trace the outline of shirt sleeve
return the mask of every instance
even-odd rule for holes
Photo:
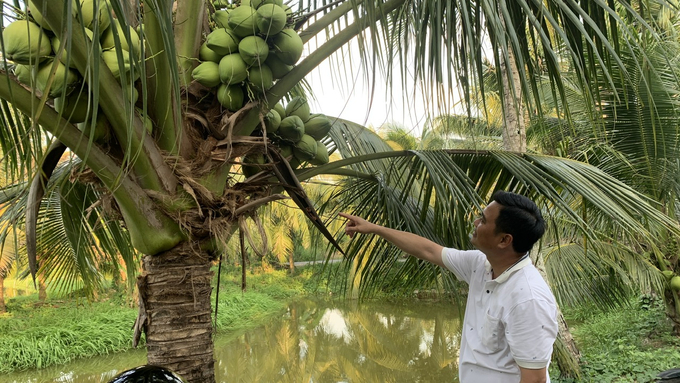
[[[482,266],[486,259],[483,253],[477,250],[461,250],[450,248],[443,248],[442,253],[442,260],[446,268],[455,274],[457,278],[469,284],[471,278],[472,270],[481,263]]]
[[[556,306],[552,303],[544,300],[532,299],[519,304],[513,308],[506,319],[506,337],[514,359],[520,367],[531,369],[538,369],[547,367],[550,361],[558,329],[556,318]]]

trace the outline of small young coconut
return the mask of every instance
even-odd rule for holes
[[[28,20],[18,20],[11,23],[3,30],[4,52],[5,58],[17,64],[30,65],[34,65],[39,63],[52,53],[52,49],[50,39],[46,33],[42,30],[38,24]]]
[[[79,77],[78,72],[67,67],[59,61],[55,60],[50,60],[40,65],[36,75],[36,85],[39,90],[44,93],[49,85],[49,97],[59,97],[69,93],[75,84],[79,82]]]
[[[230,12],[228,16],[228,26],[241,38],[254,35],[258,32],[256,21],[256,10],[246,5],[242,4]]]
[[[239,53],[248,66],[264,64],[265,61],[269,53],[269,48],[265,40],[258,36],[246,36],[238,43],[238,49]]]
[[[254,66],[249,69],[248,74],[248,82],[251,86],[253,88],[260,92],[264,92],[265,91],[273,86],[273,79],[270,68],[264,64],[260,66]]]
[[[309,120],[310,116],[310,108],[307,102],[307,100],[299,96],[297,96],[292,98],[290,102],[286,106],[286,116],[290,116],[295,115],[299,117],[304,121]]]
[[[302,120],[297,116],[290,116],[282,119],[281,123],[279,127],[278,134],[285,139],[293,142],[297,142],[303,137],[304,133],[304,124]]]
[[[314,159],[316,155],[317,151],[317,144],[316,140],[312,137],[306,134],[294,145],[293,150],[295,157],[302,161],[309,161]]]
[[[234,112],[240,109],[243,105],[244,97],[244,93],[241,87],[237,85],[232,85],[222,84],[218,89],[217,94],[218,100],[222,106],[230,111]]]
[[[238,36],[230,29],[226,28],[219,28],[210,33],[206,38],[205,44],[210,49],[219,55],[223,56],[235,53],[237,53],[240,40]]]
[[[287,20],[287,16],[284,10],[280,6],[273,4],[266,4],[262,5],[257,9],[256,22],[259,32],[266,36],[272,36],[280,32],[285,28]]]
[[[221,84],[219,69],[219,65],[216,63],[211,61],[207,61],[198,65],[192,72],[192,78],[204,86],[210,88],[215,87]]]
[[[219,66],[219,74],[222,83],[229,85],[236,84],[246,80],[248,73],[246,64],[238,53],[225,55],[220,61]]]
[[[303,49],[303,44],[302,40],[294,29],[284,29],[283,31],[271,37],[271,41],[274,52],[279,59],[286,64],[293,65],[300,59]]]
[[[223,56],[217,53],[208,47],[206,43],[203,43],[200,48],[199,51],[199,59],[204,62],[207,61],[213,61],[211,62],[219,63],[219,62]]]

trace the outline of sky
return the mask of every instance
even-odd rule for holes
[[[355,76],[350,88],[336,80],[334,82],[329,63],[322,63],[318,68],[309,74],[306,78],[314,93],[317,100],[309,100],[312,112],[345,119],[359,124],[376,128],[386,123],[397,123],[419,134],[427,118],[426,108],[422,100],[422,95],[406,99],[401,89],[394,89],[390,94],[383,76],[379,73],[371,74],[376,77],[372,105],[371,101],[370,82],[366,80],[363,73]]]
[[[309,100],[312,113],[321,113],[334,117],[339,117],[366,126],[377,128],[386,123],[393,123],[401,125],[407,129],[412,130],[414,135],[419,136],[423,127],[427,121],[427,108],[422,93],[417,88],[413,78],[405,82],[412,85],[405,93],[401,87],[390,90],[383,75],[379,72],[371,73],[368,77],[361,67],[359,57],[355,54],[358,50],[355,42],[350,52],[339,53],[323,62],[305,77],[316,96],[316,100]],[[305,51],[299,63],[305,58],[310,49],[315,49],[315,44],[311,42],[305,46]],[[371,103],[371,79],[375,79],[372,105]],[[396,78],[395,83],[401,84],[399,73],[393,73]],[[399,68],[395,68],[395,72],[399,72]],[[346,69],[338,69],[339,66]]]

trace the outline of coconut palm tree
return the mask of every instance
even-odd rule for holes
[[[337,1],[318,8],[315,2],[300,2],[296,13],[289,9],[283,17],[287,31],[268,36],[276,18],[261,14],[249,31],[240,29],[255,10],[241,2],[238,8],[251,13],[227,17],[227,27],[244,38],[258,27],[260,39],[239,50],[240,60],[253,64],[244,77],[230,66],[215,82],[215,70],[193,70],[219,55],[228,57],[235,46],[208,43],[208,51],[200,49],[208,34],[225,28],[224,15],[235,10],[215,11],[211,2],[200,0],[174,1],[30,0],[28,13],[18,0],[11,15],[19,24],[5,26],[2,43],[4,60],[0,81],[0,99],[4,100],[1,141],[9,165],[17,170],[16,181],[26,186],[24,195],[28,254],[33,273],[47,274],[49,262],[43,259],[37,266],[37,224],[41,224],[43,197],[56,192],[63,210],[80,211],[81,215],[61,215],[71,250],[94,257],[82,234],[120,221],[134,251],[143,254],[143,274],[138,280],[140,311],[134,337],[146,334],[149,363],[167,366],[192,382],[214,382],[210,295],[210,266],[243,220],[255,213],[258,207],[289,195],[331,243],[335,243],[298,182],[326,172],[356,176],[355,192],[375,192],[374,197],[401,201],[401,208],[389,218],[402,217],[409,226],[438,222],[432,229],[459,245],[467,232],[464,223],[494,187],[504,187],[544,198],[543,206],[563,212],[587,236],[587,221],[577,215],[567,192],[582,195],[588,210],[618,219],[624,236],[633,231],[653,233],[660,226],[674,231],[674,224],[652,207],[653,203],[591,167],[542,156],[520,156],[504,153],[377,153],[315,167],[301,165],[284,150],[287,141],[272,136],[275,106],[282,98],[291,104],[305,89],[303,79],[317,65],[357,36],[366,65],[382,65],[390,79],[393,68],[415,68],[416,79],[423,82],[434,100],[445,101],[452,93],[441,91],[455,78],[467,99],[482,67],[481,49],[487,35],[495,62],[508,61],[512,50],[518,68],[528,68],[528,74],[519,71],[522,94],[534,93],[532,51],[541,48],[556,94],[565,95],[559,71],[562,61],[554,49],[554,39],[563,43],[583,84],[602,74],[611,83],[611,73],[622,70],[617,53],[621,44],[634,44],[634,35],[620,22],[623,17],[642,20],[630,5],[523,1]],[[295,145],[303,160],[316,159],[309,147],[336,149],[348,156],[379,145],[346,122],[338,121],[322,144]],[[60,182],[53,180],[58,160],[67,149],[77,159]],[[273,85],[261,64],[270,48],[281,63],[272,65],[280,78]],[[310,53],[298,63],[299,55],[283,47],[289,38],[310,45]],[[374,259],[364,258],[358,278],[375,277]],[[451,215],[433,217],[448,202]],[[260,169],[247,178],[242,175],[250,165]],[[398,156],[397,165],[375,160]],[[598,52],[590,62],[582,52]],[[29,123],[19,123],[15,116],[27,116]],[[421,268],[414,276],[432,273]],[[52,143],[47,149],[40,144],[47,139]],[[81,113],[84,123],[73,124]],[[257,8],[264,1],[250,1]],[[401,179],[405,173],[417,178]]]

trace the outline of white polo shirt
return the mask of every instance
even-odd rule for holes
[[[520,368],[539,369],[549,365],[555,340],[558,332],[557,315],[557,308],[554,297],[547,284],[527,256],[496,278],[492,280],[491,266],[483,253],[477,250],[463,251],[446,247],[442,252],[443,264],[460,279],[470,284],[463,325],[459,358],[459,371],[460,383],[516,383],[520,381]],[[547,382],[551,382],[548,375]]]

